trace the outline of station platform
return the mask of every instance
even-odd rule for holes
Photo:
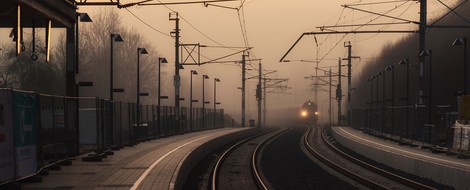
[[[210,150],[211,143],[213,147],[220,146],[221,141],[226,141],[233,140],[239,136],[247,135],[251,130],[247,128],[223,128],[218,129],[184,134],[145,142],[136,145],[132,147],[126,147],[105,158],[100,162],[83,162],[80,156],[72,162],[72,166],[62,166],[62,169],[58,171],[50,171],[49,175],[44,177],[42,183],[25,183],[21,184],[21,189],[27,190],[48,189],[79,189],[77,190],[101,189],[179,189],[183,185],[179,178],[189,172],[187,160],[194,162],[198,161],[195,157],[201,158],[206,155],[194,155],[193,153],[201,147],[203,147],[199,154],[207,154]]]
[[[418,146],[400,145],[394,142],[366,134],[359,130],[354,129],[350,127],[332,127],[331,133],[337,142],[346,147],[358,153],[378,162],[399,170],[425,178],[428,178],[440,183],[454,187],[456,189],[470,189],[470,163],[470,159],[461,159],[456,156],[449,156],[444,153],[434,153],[426,149],[422,149]],[[416,145],[420,145],[420,142],[415,142]]]

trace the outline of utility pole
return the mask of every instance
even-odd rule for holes
[[[242,57],[242,115],[241,126],[244,127],[245,127],[245,92],[246,84],[245,86],[246,78],[246,61],[245,56],[248,56],[246,55],[244,50]]]
[[[171,36],[175,38],[175,73],[174,77],[175,95],[175,118],[177,122],[177,130],[179,130],[180,120],[180,91],[179,86],[180,88],[180,79],[179,70],[180,66],[179,59],[179,39],[180,35],[179,22],[178,12],[173,12],[169,14],[169,20],[171,21],[175,21],[175,29],[172,33],[171,31]]]
[[[264,97],[263,102],[264,100],[263,105],[263,127],[266,127],[266,111],[267,113],[266,106],[266,99],[267,89],[266,80],[268,79],[264,78],[263,77],[264,81]]]
[[[317,99],[318,95],[318,84],[319,86],[318,81],[318,63],[317,61],[317,66],[315,68],[315,76],[317,76],[315,82],[314,92],[315,98],[314,100],[317,105],[318,105],[318,97]],[[318,52],[317,53],[318,55]]]
[[[427,21],[427,0],[420,0],[420,14],[419,35],[419,50],[418,55],[420,55],[425,49],[425,37]],[[423,104],[423,98],[422,100],[424,81],[424,57],[418,56],[419,60],[419,66],[418,87],[418,104]]]
[[[332,96],[332,77],[331,66],[329,69],[329,98],[328,96],[329,104],[328,112],[329,116],[329,127],[331,127],[332,117],[331,109],[332,105],[330,104],[332,104],[331,100]]]
[[[259,71],[258,82],[256,90],[256,98],[258,106],[258,128],[261,128],[261,106],[262,94],[261,89],[262,71],[262,65],[260,61],[259,66]]]
[[[351,50],[352,46],[350,42],[351,41],[346,41],[348,42],[344,42],[344,47],[347,47],[348,49],[348,55],[347,59],[348,63],[347,65],[348,69],[348,83],[347,100],[347,109],[348,125],[351,126],[351,121],[352,116],[351,107],[351,64]]]
[[[336,92],[336,96],[338,104],[338,126],[341,126],[341,109],[342,97],[341,80],[342,75],[341,72],[341,58],[339,58],[338,63],[338,82]]]

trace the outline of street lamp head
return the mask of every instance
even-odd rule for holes
[[[432,54],[432,50],[425,50],[421,52],[419,56],[422,57],[430,56]]]
[[[405,65],[409,63],[409,59],[408,58],[400,60],[401,61],[397,64],[401,65]]]
[[[160,64],[161,63],[167,63],[169,62],[165,59],[167,58],[161,57],[159,57]]]
[[[376,75],[372,75],[370,78],[370,80],[372,80],[376,78],[377,76]]]
[[[191,74],[193,75],[197,75],[198,74],[196,70],[191,70]]]
[[[77,13],[78,19],[79,17],[80,22],[93,22],[87,13]]]
[[[385,70],[385,71],[389,71],[394,69],[394,66],[392,65],[390,65],[386,67]]]
[[[220,82],[220,79],[218,78],[214,78],[215,83],[216,82]]]
[[[208,75],[203,75],[204,80],[205,79],[209,79]]]
[[[461,38],[457,38],[452,44],[452,46],[461,46],[465,44],[466,42],[466,38],[464,37],[459,37]]]
[[[121,34],[111,34],[111,38],[116,42],[124,42],[123,38],[119,35]]]
[[[137,48],[138,52],[141,54],[148,54],[147,50],[144,48]]]
[[[377,77],[383,75],[382,71],[378,72],[377,75],[376,73]]]

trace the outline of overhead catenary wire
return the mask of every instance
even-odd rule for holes
[[[412,1],[408,1],[404,0],[406,1],[390,1],[380,2],[383,3],[388,3],[392,2],[394,3],[399,2],[403,2],[402,3],[389,10],[385,11],[386,12],[381,13],[372,19],[367,22],[363,24],[357,24],[360,25],[353,29],[353,31],[354,31],[358,30],[379,19],[379,18],[386,17],[390,18],[391,16],[385,15],[399,8]],[[319,59],[318,63],[323,61],[339,44],[347,35],[348,34],[344,34],[338,41]],[[353,10],[353,11],[357,9],[355,8],[347,7],[351,5],[343,5],[344,8],[341,13],[337,20],[335,25],[331,26],[332,27],[338,26],[338,24],[341,20],[344,12],[344,9],[349,8]],[[327,36],[324,40],[320,41],[319,45],[318,47],[323,45],[329,39],[330,35],[327,35]],[[386,25],[379,30],[383,30],[387,28],[392,24],[389,23],[383,23]],[[403,15],[406,10],[410,9],[413,4],[411,4],[411,5],[407,7],[405,11],[402,12],[398,15]],[[395,19],[390,23],[392,23],[399,19],[400,18],[394,17],[391,18]],[[369,39],[373,37],[378,34],[376,34],[369,37]],[[348,13],[345,15],[349,15],[352,11]],[[414,22],[412,21],[405,21],[408,22]]]
[[[466,22],[470,24],[470,21],[468,20],[460,14],[458,13],[453,9],[440,0],[436,0],[440,3],[456,15],[460,18]]]
[[[221,43],[213,39],[207,35],[197,28],[191,23],[187,20],[180,14],[179,13],[179,17],[185,22],[192,28],[206,38],[211,41],[220,46],[225,47],[229,47],[225,45],[224,45]],[[178,12],[172,9],[168,6],[166,5],[162,5],[165,7],[169,10],[173,12]],[[161,3],[162,3],[161,0],[156,0]],[[230,47],[229,49],[231,49]]]
[[[125,8],[131,15],[147,26],[153,30],[167,37],[169,37],[173,38],[172,36],[161,31],[152,26],[148,23],[135,14],[130,10],[127,8]],[[218,46],[216,46],[204,45],[203,47],[222,48],[226,48],[230,49],[234,51],[239,51],[235,49],[245,48],[243,47],[238,47],[226,46],[217,42],[214,42],[218,44]],[[197,31],[201,33],[203,33],[200,31],[196,28],[190,23],[186,20],[180,15],[181,18],[193,28]],[[195,53],[199,53],[201,56],[201,57],[205,58],[209,60],[211,60],[213,59],[197,51],[195,51]],[[174,11],[174,10],[170,8],[165,5],[169,10]],[[209,39],[212,39],[207,36],[208,35],[202,34],[205,36]]]

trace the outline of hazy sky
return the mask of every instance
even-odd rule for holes
[[[374,19],[378,16],[367,14],[340,7],[345,4],[379,2],[370,0],[357,1],[335,0],[247,0],[240,11],[212,6],[205,7],[201,4],[165,6],[136,6],[118,10],[126,25],[144,35],[158,50],[160,55],[166,57],[170,63],[164,68],[169,75],[163,88],[163,93],[173,97],[174,91],[171,79],[174,73],[174,39],[152,29],[129,12],[131,12],[155,29],[167,34],[174,29],[175,23],[169,20],[169,12],[177,11],[180,15],[181,42],[186,43],[198,43],[211,46],[245,46],[241,25],[245,26],[249,46],[254,47],[251,52],[252,58],[262,59],[263,67],[267,70],[278,70],[275,74],[269,75],[270,78],[289,78],[288,86],[292,88],[284,94],[268,93],[268,109],[298,106],[303,102],[309,99],[314,100],[313,93],[309,89],[310,81],[303,78],[314,73],[315,63],[295,61],[288,63],[279,63],[279,59],[303,32],[318,31],[317,26],[341,24],[380,23],[401,22],[393,19]],[[362,60],[353,62],[354,68],[353,75],[380,53],[381,47],[402,38],[404,34],[387,34],[375,35],[329,35],[317,36],[317,40],[320,45],[317,47],[313,36],[306,36],[286,59],[293,60],[308,60],[323,59],[319,66],[337,65],[337,58],[346,56],[346,50],[343,46],[344,41],[351,41],[353,48],[353,55],[361,56]],[[202,74],[207,74],[212,78],[206,84],[210,89],[207,94],[208,99],[212,98],[212,85],[214,76],[220,78],[222,82],[217,85],[219,101],[227,113],[238,113],[241,109],[241,92],[237,89],[241,84],[241,66],[234,63],[225,64],[208,64],[200,66],[187,66],[181,73],[183,80],[181,91],[183,97],[188,97],[189,73],[191,69],[197,70],[200,75],[193,81],[196,86],[200,83]],[[357,7],[384,13],[396,7],[388,14],[411,20],[418,21],[419,4],[414,1],[405,1],[379,5],[370,5]],[[254,95],[257,80],[248,80],[247,85],[247,103],[248,107],[247,118],[256,118],[256,103]],[[202,48],[201,52],[205,57],[215,58],[235,52],[233,50],[217,48]],[[368,30],[389,29],[417,30],[417,25],[408,24],[363,28]],[[441,13],[444,8],[433,0],[428,1],[428,17],[432,18]],[[98,11],[103,11],[105,7],[79,7],[78,11],[87,12],[92,15]],[[216,3],[228,7],[240,7],[241,1]],[[320,107],[327,99],[326,93],[318,93],[322,96],[318,100]],[[227,60],[241,60],[241,54],[224,59]],[[442,0],[449,5],[455,4],[456,0]],[[121,0],[122,5],[136,0]],[[175,0],[160,0],[160,2],[175,2]],[[258,62],[252,62],[253,67],[258,68]],[[349,27],[335,30],[349,30],[353,28]],[[257,74],[252,70],[248,76]],[[195,99],[200,99],[200,95],[195,94]],[[173,105],[174,101],[168,101],[168,105]]]

